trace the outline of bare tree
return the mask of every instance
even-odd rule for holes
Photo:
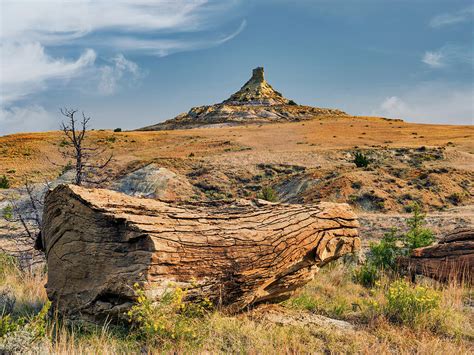
[[[20,198],[13,196],[9,196],[9,204],[3,211],[3,218],[8,222],[11,245],[9,248],[0,248],[0,251],[17,256],[21,269],[31,269],[35,265],[44,261],[44,254],[41,252],[43,248],[40,234],[42,223],[41,213],[43,206],[44,193],[48,186],[48,183],[43,187],[38,190],[38,186],[31,185],[27,179],[23,187],[26,197]],[[17,191],[22,195],[21,188]]]
[[[104,173],[106,168],[112,160],[113,155],[111,153],[107,158],[102,158],[107,149],[98,147],[86,146],[85,141],[88,125],[91,118],[86,116],[83,112],[80,121],[76,116],[78,110],[73,110],[65,108],[60,110],[61,114],[68,119],[61,123],[61,127],[70,148],[62,151],[64,158],[72,158],[75,162],[75,175],[74,184],[78,185],[89,184],[93,184],[97,185],[106,182],[109,177]]]

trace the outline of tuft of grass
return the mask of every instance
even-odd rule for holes
[[[0,188],[3,189],[8,189],[10,186],[10,182],[7,176],[5,175],[4,175],[0,177]]]

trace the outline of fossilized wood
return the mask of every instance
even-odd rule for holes
[[[474,230],[466,229],[457,230],[441,239],[438,244],[426,247],[415,249],[409,257],[400,260],[401,266],[407,269],[411,274],[420,274],[445,282],[456,280],[470,283],[472,284],[474,280]]]
[[[311,279],[318,268],[330,261],[359,248],[356,216],[347,204],[323,203],[316,205],[292,205],[244,202],[185,205],[173,205],[159,201],[132,197],[108,190],[83,188],[71,185],[62,185],[46,194],[42,236],[48,263],[47,294],[60,313],[69,316],[80,315],[84,318],[97,320],[122,314],[135,299],[132,285],[139,282],[152,297],[159,297],[171,282],[188,289],[187,298],[207,297],[231,313],[261,302],[284,299]]]

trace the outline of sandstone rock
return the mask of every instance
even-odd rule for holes
[[[359,248],[356,216],[347,204],[323,203],[316,205],[297,205],[241,203],[213,203],[189,205],[173,205],[160,201],[131,197],[111,190],[89,189],[64,184],[48,193],[45,200],[43,237],[48,263],[47,295],[60,313],[69,317],[79,316],[86,319],[97,320],[120,316],[136,299],[131,285],[138,283],[143,286],[151,297],[159,298],[171,282],[188,290],[186,298],[190,300],[205,297],[229,312],[235,312],[258,303],[286,299],[296,289],[311,280],[318,268],[335,259]]]

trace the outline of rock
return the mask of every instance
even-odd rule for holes
[[[413,275],[420,274],[426,276],[445,282],[456,280],[472,284],[474,280],[474,230],[470,229],[459,229],[441,239],[438,244],[415,249],[409,257],[400,259],[400,265],[407,270]]]
[[[165,201],[173,201],[189,199],[193,194],[193,187],[186,178],[177,174],[172,171],[154,164],[150,164],[142,168],[127,174],[112,184],[111,189],[133,196],[159,199]]]
[[[291,100],[284,97],[265,80],[263,67],[254,68],[251,79],[243,85],[241,89],[219,104],[191,108],[188,113],[182,113],[174,118],[161,123],[141,128],[139,131],[181,129],[186,129],[202,127],[218,127],[228,125],[236,125],[254,123],[264,123],[287,122],[306,120],[319,116],[347,116],[347,114],[339,110],[297,105]]]
[[[109,190],[84,188],[63,184],[46,195],[42,232],[48,263],[47,295],[59,312],[67,317],[79,317],[95,321],[104,320],[108,317],[120,317],[135,301],[134,284],[139,283],[152,298],[159,298],[171,284],[187,289],[186,300],[208,298],[228,312],[237,312],[259,303],[283,300],[290,296],[293,291],[310,281],[317,270],[330,261],[357,250],[360,245],[357,229],[359,223],[348,204],[323,203],[316,205],[255,204],[233,202],[197,203],[193,205],[180,205],[129,196]]]
[[[327,327],[344,332],[351,332],[355,331],[355,327],[350,323],[345,321],[334,319],[313,313],[301,311],[299,312],[282,309],[263,308],[260,312],[262,320],[284,326],[290,325],[295,326],[310,326]]]

